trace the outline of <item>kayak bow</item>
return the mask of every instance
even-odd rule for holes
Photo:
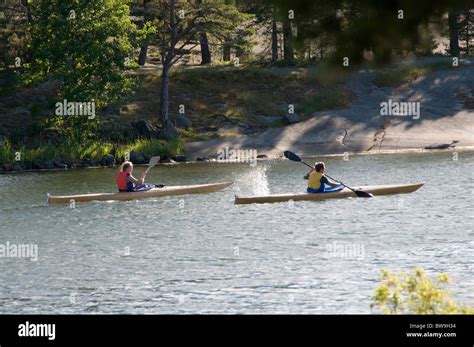
[[[283,194],[276,194],[264,196],[253,196],[245,197],[235,196],[235,204],[267,203],[273,203],[291,201],[289,200],[298,201],[317,201],[335,198],[357,197],[356,193],[346,187],[346,188],[336,192],[318,193]],[[375,196],[382,195],[390,195],[395,194],[410,193],[415,191],[422,187],[424,183],[416,183],[418,184],[396,185],[365,186],[356,188],[365,192],[371,193]]]
[[[198,194],[214,192],[221,190],[233,184],[233,182],[222,182],[219,183],[179,186],[166,186],[162,188],[153,188],[149,190],[138,192],[96,193],[98,194],[69,195],[67,196],[53,196],[48,194],[48,204],[77,202],[100,201],[119,200],[123,201],[132,200],[155,197],[175,195],[194,194]]]

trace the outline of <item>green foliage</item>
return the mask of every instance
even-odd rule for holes
[[[316,75],[316,79],[319,84],[325,87],[330,87],[342,84],[346,82],[351,75],[351,71],[349,69],[340,67],[333,67],[326,63],[322,63]]]
[[[445,289],[450,280],[448,274],[439,274],[433,279],[428,278],[422,269],[415,269],[407,273],[393,274],[389,271],[385,270],[382,271],[382,282],[376,290],[373,296],[373,303],[371,307],[377,307],[383,314],[474,314],[474,309],[463,305],[456,304],[450,297],[450,292]]]
[[[0,95],[5,96],[14,94],[16,89],[16,86],[18,82],[18,75],[12,71],[10,70],[0,70]]]
[[[14,153],[11,142],[8,140],[4,140],[0,145],[0,165],[7,163],[13,163],[14,159]]]
[[[298,32],[297,41],[304,42],[311,39],[317,40],[321,34],[330,34],[331,49],[329,53],[331,62],[336,66],[340,66],[344,57],[348,57],[351,65],[358,65],[368,57],[364,54],[370,51],[375,62],[380,63],[386,63],[390,61],[394,53],[413,52],[420,49],[420,41],[424,45],[430,41],[424,41],[424,32],[418,29],[432,23],[443,23],[444,27],[448,23],[444,17],[448,11],[472,7],[472,0],[459,0],[455,1],[439,0],[423,0],[398,2],[390,1],[374,1],[362,0],[329,2],[321,0],[305,1],[283,0],[274,1],[266,0],[267,4],[273,4],[282,14],[291,9],[297,14],[292,21]],[[403,19],[399,19],[397,9],[403,9]]]
[[[36,79],[40,80],[50,78],[58,79],[62,81],[60,97],[75,101],[94,100],[99,107],[130,90],[131,80],[123,73],[128,69],[127,62],[132,59],[133,47],[130,39],[140,34],[129,18],[128,0],[71,1],[53,0],[41,0],[34,4],[35,15],[37,19],[31,25],[32,49],[35,53],[31,71]]]
[[[28,37],[26,31],[27,25],[25,15],[26,8],[24,2],[12,0],[3,0],[0,4],[0,68],[10,69],[12,72],[17,62],[15,58],[21,58],[21,62],[24,62],[24,57],[28,54],[27,49]]]
[[[39,0],[31,4],[35,19],[29,28],[31,39],[31,48],[34,58],[23,77],[23,83],[28,84],[50,81],[61,81],[59,89],[54,102],[62,102],[66,99],[71,102],[93,102],[97,113],[105,105],[131,93],[135,85],[135,79],[125,72],[134,66],[133,59],[134,49],[147,33],[146,29],[138,31],[129,16],[128,0],[100,0],[96,1],[78,0]],[[80,115],[55,115],[50,110],[47,121],[58,124],[66,131],[78,131],[82,133],[94,132],[99,124],[98,117],[92,120]]]
[[[202,2],[180,1],[176,1],[175,18],[175,23],[176,27],[174,29],[168,14],[169,6],[164,2],[151,2],[146,10],[146,17],[152,19],[155,29],[154,35],[151,35],[151,42],[157,44],[161,55],[164,56],[168,53],[176,54],[176,61],[191,52],[183,52],[186,54],[181,54],[181,52],[170,52],[170,48],[181,47],[183,43],[190,43],[195,41],[196,37],[200,33],[206,33],[209,39],[210,44],[226,45],[243,55],[249,53],[251,48],[254,43],[250,40],[250,36],[254,34],[254,29],[249,24],[253,16],[239,11],[235,6],[221,0],[207,0]],[[180,35],[180,43],[176,42],[174,47],[169,47],[172,40],[174,30]],[[185,16],[179,18],[178,10],[184,12]]]
[[[180,137],[183,141],[191,142],[196,141],[202,141],[207,140],[214,137],[210,135],[205,133],[199,132],[193,129],[179,129],[179,133]]]
[[[427,56],[432,55],[433,51],[438,47],[432,29],[430,29],[429,25],[424,25],[419,27],[419,41],[415,48],[415,54],[423,56]]]
[[[159,155],[163,157],[176,155],[184,153],[184,144],[178,139],[167,142],[162,140],[154,139],[139,139],[129,144],[125,144],[117,146],[107,142],[101,141],[77,141],[77,139],[65,138],[60,144],[56,146],[48,144],[35,148],[28,148],[21,146],[14,148],[10,141],[6,140],[0,147],[0,165],[7,164],[12,164],[24,162],[30,162],[36,159],[47,160],[58,158],[71,161],[86,159],[91,159],[99,161],[107,154],[112,153],[115,147],[116,151],[115,154],[117,158],[123,159],[128,152],[136,151],[144,155]],[[19,152],[21,156],[21,161],[15,162],[15,152]]]
[[[126,155],[128,153],[135,151],[143,155],[155,156],[168,157],[185,153],[184,152],[184,146],[180,139],[175,139],[168,141],[161,140],[157,139],[139,139],[134,142],[130,144],[118,147],[116,153],[117,158],[123,159]]]

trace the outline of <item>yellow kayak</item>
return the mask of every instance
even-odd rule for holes
[[[286,194],[277,194],[262,196],[249,196],[245,197],[239,196],[235,196],[235,204],[269,203],[286,202],[291,200],[294,201],[317,201],[329,199],[354,197],[358,196],[353,191],[347,188],[345,188],[336,192],[314,193]],[[370,186],[354,187],[355,190],[360,190],[369,193],[371,193],[375,196],[408,193],[414,192],[423,186],[423,183],[415,183],[417,184],[394,185],[386,185]]]

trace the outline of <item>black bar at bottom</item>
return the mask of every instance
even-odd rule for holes
[[[343,343],[352,345],[362,343],[383,346],[393,345],[406,346],[474,346],[474,316],[460,315],[417,316],[411,315],[396,316],[384,315],[324,315],[258,316],[254,315],[222,316],[207,315],[197,316],[125,315],[4,315],[0,317],[0,347],[32,345],[37,346],[67,346],[79,343],[87,345],[99,343],[116,343],[120,345],[131,343],[135,345],[158,345],[167,341],[175,343],[189,342],[196,343],[216,342],[222,345],[253,342],[257,339],[266,343],[277,342],[289,342],[293,345],[299,342],[329,343],[333,345]]]

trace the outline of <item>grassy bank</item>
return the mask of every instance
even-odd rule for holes
[[[0,167],[4,165],[15,165],[23,163],[30,163],[36,161],[44,161],[51,160],[63,162],[76,162],[86,160],[90,160],[99,164],[102,163],[104,157],[109,154],[112,154],[118,162],[123,161],[131,152],[136,152],[143,156],[154,156],[158,155],[163,158],[170,157],[184,153],[184,146],[180,140],[165,141],[154,139],[140,139],[128,144],[113,144],[108,142],[96,141],[85,143],[80,143],[69,141],[65,141],[58,145],[44,145],[37,148],[27,148],[24,146],[14,146],[7,139],[0,147]]]
[[[185,114],[192,122],[192,127],[181,133],[185,142],[218,137],[231,137],[239,134],[240,128],[250,128],[261,129],[285,124],[277,122],[262,122],[262,117],[283,117],[288,114],[289,104],[307,115],[317,111],[338,108],[347,104],[349,94],[341,81],[321,81],[321,75],[311,70],[300,70],[292,68],[268,68],[220,66],[216,67],[199,67],[173,72],[170,81],[170,114],[176,114],[180,108],[184,106]],[[139,113],[140,119],[153,120],[157,117],[156,111],[159,105],[160,76],[157,74],[141,75],[142,85],[136,97],[129,99],[125,111],[120,115],[133,121]],[[213,127],[220,128],[220,132],[208,130]]]

